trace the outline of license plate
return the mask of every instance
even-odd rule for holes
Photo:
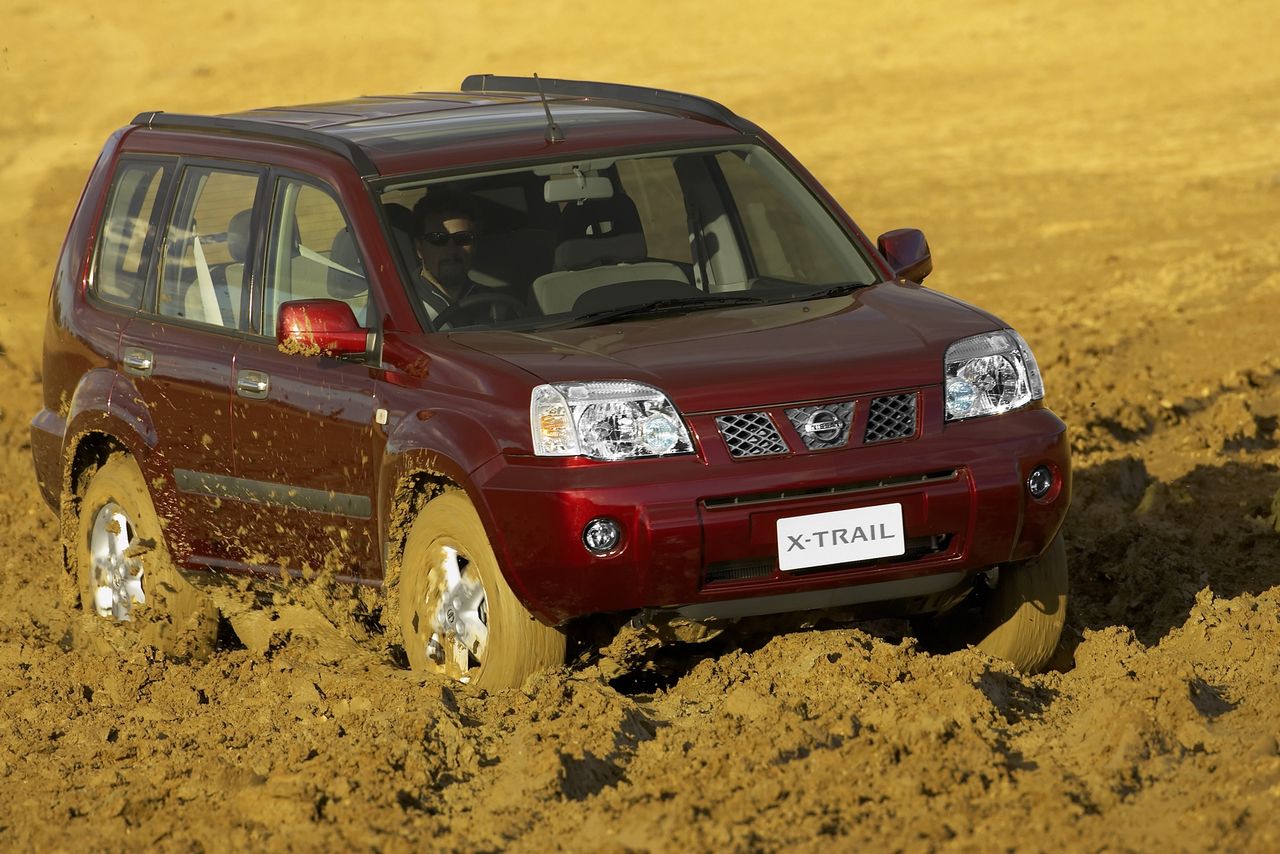
[[[781,570],[789,570],[859,561],[899,555],[906,551],[901,504],[882,505],[778,519],[776,523],[779,564]]]

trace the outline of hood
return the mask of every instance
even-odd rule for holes
[[[944,350],[954,340],[1000,327],[997,320],[957,300],[918,286],[885,282],[838,298],[764,306],[733,307],[574,329],[522,333],[497,331],[454,333],[454,342],[502,359],[547,382],[626,379],[648,383],[663,391],[685,414],[844,397],[885,390],[941,384]]]

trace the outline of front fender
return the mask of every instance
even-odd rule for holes
[[[444,410],[410,412],[397,423],[387,439],[380,479],[380,499],[394,496],[394,486],[404,474],[418,471],[448,479],[465,488],[471,473],[497,455],[501,451],[480,420],[461,412]],[[383,510],[390,510],[390,505],[380,504]]]
[[[393,528],[403,521],[396,506],[402,487],[418,478],[453,483],[464,489],[488,526],[490,513],[471,481],[471,473],[498,454],[499,449],[480,422],[462,413],[447,411],[409,413],[388,436],[379,476],[377,500],[384,559],[388,554],[388,543],[394,540]]]

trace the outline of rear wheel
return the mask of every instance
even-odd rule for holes
[[[217,631],[217,612],[211,602],[182,577],[170,559],[162,540],[160,524],[142,474],[133,458],[122,454],[114,455],[94,473],[80,501],[76,526],[74,556],[81,607],[89,614],[109,623],[129,623],[143,642],[172,655],[202,657],[213,649]]]
[[[406,542],[399,588],[399,618],[404,648],[411,668],[433,672],[490,690],[520,686],[529,675],[564,663],[566,641],[561,631],[538,622],[517,598],[501,573],[481,519],[464,492],[454,490],[441,494],[427,503],[416,519]]]

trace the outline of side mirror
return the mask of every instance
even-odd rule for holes
[[[916,282],[922,282],[932,271],[931,253],[926,238],[920,230],[912,228],[890,230],[879,236],[877,242],[878,248],[897,276]]]
[[[286,302],[280,306],[276,332],[277,344],[282,352],[306,355],[323,354],[333,356],[364,355],[368,349],[368,331],[360,326],[351,308],[347,303],[333,299],[309,299]]]

